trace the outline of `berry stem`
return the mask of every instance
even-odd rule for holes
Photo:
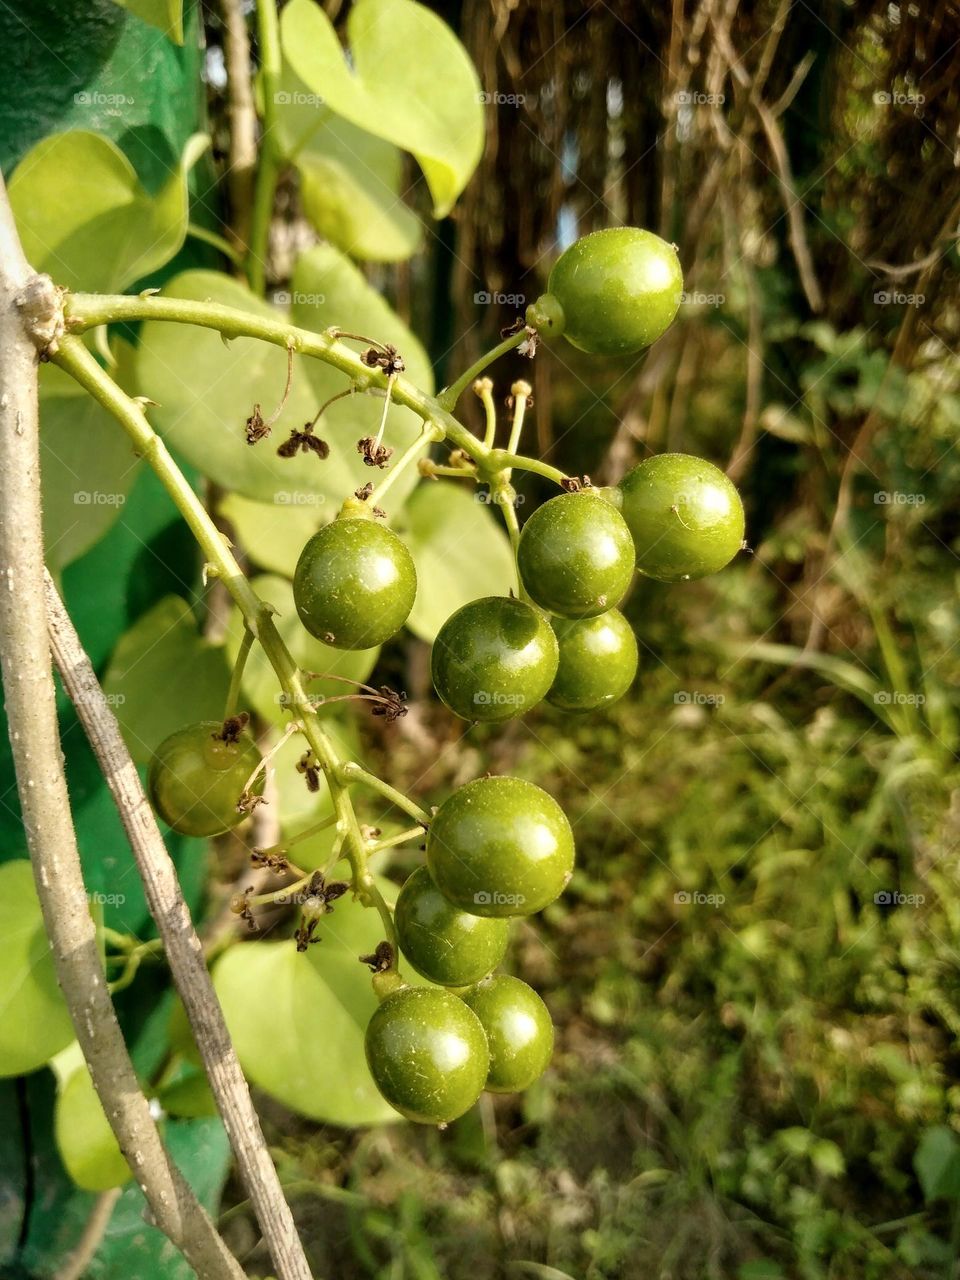
[[[488,456],[486,464],[488,470],[509,469],[525,470],[542,476],[560,485],[568,478],[561,470],[539,460],[504,450],[493,449]]]
[[[488,449],[492,449],[495,443],[497,420],[496,408],[493,396],[493,381],[488,377],[481,377],[474,382],[472,389],[481,401],[485,412],[485,423],[484,446]]]
[[[254,636],[251,630],[245,627],[239,650],[233,668],[227,695],[223,717],[225,721],[236,714],[239,702],[243,675],[246,663],[254,640]]]
[[[514,350],[528,340],[531,334],[522,326],[517,332],[509,336],[483,355],[472,365],[452,384],[440,392],[437,398],[440,405],[445,411],[453,411],[463,391],[468,387],[483,373],[486,368],[501,356]]]
[[[431,422],[425,422],[423,429],[398,458],[382,481],[372,491],[365,500],[371,508],[382,504],[382,499],[402,473],[416,461],[425,448],[443,439],[445,434],[443,427]]]
[[[426,832],[426,827],[419,825],[405,830],[391,837],[375,841],[367,846],[368,855],[376,854],[401,845],[422,837]]]
[[[65,336],[51,358],[121,422],[137,454],[146,458],[193,533],[202,551],[242,613],[247,628],[260,643],[277,676],[284,695],[284,704],[301,723],[301,730],[326,777],[346,855],[351,865],[354,891],[365,905],[377,908],[394,954],[393,969],[399,952],[392,915],[367,866],[366,847],[342,771],[343,765],[334,745],[317,720],[316,711],[304,687],[298,666],[274,624],[272,607],[259,599],[203,504],[144,415],[142,406],[123,392],[77,337]],[[419,820],[426,817],[420,810],[412,815]],[[408,806],[413,803],[395,792]]]
[[[430,815],[405,795],[375,775],[370,773],[355,762],[346,762],[339,767],[339,777],[341,782],[347,785],[359,783],[375,791],[401,809],[425,827],[429,825]]]
[[[512,385],[511,392],[514,401],[512,425],[507,448],[507,454],[516,455],[524,423],[527,404],[532,394],[532,389],[529,383],[519,380]]]

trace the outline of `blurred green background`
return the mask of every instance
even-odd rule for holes
[[[307,1121],[262,1098],[265,1126],[318,1276],[399,1280],[776,1280],[906,1280],[960,1276],[960,1031],[957,750],[960,363],[956,353],[960,17],[955,3],[918,7],[828,0],[686,4],[469,0],[432,6],[458,33],[476,64],[487,101],[484,159],[452,215],[436,223],[409,156],[400,186],[424,225],[421,251],[406,261],[363,268],[428,347],[440,386],[482,352],[541,290],[556,249],[588,230],[622,222],[646,225],[678,244],[688,289],[675,326],[647,355],[599,364],[563,346],[542,349],[533,367],[535,405],[527,448],[568,471],[610,484],[650,451],[701,453],[729,471],[745,495],[750,550],[716,578],[671,588],[640,582],[625,608],[640,638],[641,670],[632,693],[608,713],[570,720],[544,707],[500,730],[464,729],[430,696],[426,643],[408,635],[383,650],[371,679],[407,690],[413,711],[395,726],[362,716],[352,720],[366,763],[429,804],[485,769],[529,776],[559,797],[575,825],[580,866],[564,899],[517,930],[509,965],[542,992],[558,1025],[557,1057],[548,1075],[523,1098],[490,1098],[443,1134],[404,1125],[348,1131]],[[192,175],[192,221],[216,226],[228,202],[214,181],[227,150],[219,7],[188,8],[186,45],[147,73],[142,51],[159,47],[138,20],[99,0],[97,72],[116,88],[116,59],[134,49],[131,84],[153,79],[164,111],[81,123],[111,133],[136,165],[138,144],[176,155],[206,112],[214,150]],[[66,599],[101,670],[120,635],[170,591],[200,596],[199,567],[181,523],[148,477],[140,476],[118,525],[63,573]],[[6,170],[50,128],[70,125],[74,89],[31,58],[37,95],[23,112],[23,81],[11,76],[0,107]],[[83,746],[67,752],[87,856],[128,858]],[[282,291],[306,229],[295,176],[282,182],[269,284]],[[224,1230],[255,1276],[268,1268],[239,1186],[227,1181]],[[194,904],[215,916],[240,862],[228,847],[204,899],[202,851],[187,849]],[[76,39],[82,11],[31,5],[32,35],[48,48]],[[165,271],[218,264],[217,253],[193,238]],[[131,1035],[143,1024],[150,987],[135,986],[124,999]],[[24,853],[9,791],[2,802],[7,857]],[[0,38],[24,49],[24,16],[1,8]],[[530,366],[513,355],[495,369],[499,398]],[[47,1084],[34,1077],[6,1101],[14,1115]],[[207,104],[196,102],[194,71],[202,31]],[[51,1275],[38,1254],[10,1275]],[[527,507],[548,493],[525,481]]]

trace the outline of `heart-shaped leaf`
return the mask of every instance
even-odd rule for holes
[[[366,1025],[377,1006],[366,967],[359,962],[358,956],[372,953],[384,935],[377,912],[363,908],[348,895],[338,900],[334,912],[319,923],[320,942],[299,954],[292,939],[275,943],[264,940],[230,948],[214,966],[214,984],[244,1071],[252,1082],[288,1107],[321,1122],[351,1127],[399,1119],[375,1088],[366,1063],[363,1044]],[[393,900],[395,887],[382,880],[379,887]]]
[[[119,5],[149,25],[161,31],[177,44],[183,44],[183,0],[114,0]]]
[[[104,1112],[78,1043],[74,1041],[52,1063],[58,1079],[58,1091],[54,1114],[54,1131],[56,1143],[65,1168],[76,1185],[89,1191],[102,1191],[125,1184],[133,1175],[121,1151]]]
[[[476,71],[461,43],[446,24],[428,8],[411,0],[359,0],[351,8],[346,27],[351,62],[347,63],[336,32],[320,5],[311,0],[290,0],[281,17],[282,49],[294,72],[335,112],[359,127],[411,151],[422,168],[433,198],[435,217],[445,216],[470,178],[482,154],[484,135],[482,97]]]
[[[3,974],[3,985],[0,997],[0,1077],[26,1074],[44,1065],[74,1038],[73,1028],[57,981],[49,943],[44,928],[30,863],[21,859],[0,865],[0,970]]]
[[[516,569],[509,539],[488,506],[478,499],[483,495],[450,482],[422,483],[410,497],[402,514],[401,532],[416,563],[418,583],[417,597],[406,625],[420,638],[431,643],[446,620],[459,607],[485,595],[505,595],[516,586]]]
[[[9,193],[25,254],[35,270],[48,272],[58,284],[80,291],[120,292],[136,280],[158,269],[179,250],[185,239],[188,220],[187,174],[210,141],[203,135],[195,135],[188,142],[179,167],[154,198],[144,190],[130,161],[110,139],[80,129],[45,137],[23,158],[10,180]]]

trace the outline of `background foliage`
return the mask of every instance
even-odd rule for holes
[[[536,446],[565,470],[610,481],[650,450],[686,449],[727,465],[744,491],[752,552],[717,578],[679,588],[639,584],[627,606],[643,655],[634,692],[608,714],[571,721],[543,708],[505,730],[463,730],[429,697],[425,647],[459,591],[502,590],[510,563],[491,513],[455,488],[424,485],[394,513],[427,583],[407,636],[375,655],[337,655],[339,673],[405,688],[414,710],[394,726],[328,709],[359,757],[430,803],[485,768],[527,775],[559,796],[575,824],[581,866],[565,899],[515,935],[510,965],[542,991],[560,1028],[554,1068],[524,1100],[489,1099],[443,1135],[387,1124],[378,1103],[323,1080],[366,988],[360,968],[320,956],[296,970],[316,1019],[300,1043],[264,1043],[256,999],[293,957],[282,912],[264,940],[230,947],[216,963],[216,978],[251,1073],[318,1277],[616,1277],[953,1277],[960,1248],[957,717],[957,247],[958,10],[841,3],[574,4],[475,0],[430,6],[460,37],[477,75],[436,23],[447,129],[398,106],[412,60],[377,53],[384,29],[403,46],[403,27],[366,21],[381,3],[289,3],[283,12],[286,61],[276,124],[285,161],[269,262],[270,300],[312,329],[344,320],[398,345],[423,385],[458,373],[541,288],[558,244],[617,220],[649,226],[678,243],[688,289],[677,323],[646,357],[597,365],[567,348],[543,349],[534,365]],[[228,146],[219,11],[185,6],[182,39],[166,6],[43,3],[23,16],[0,7],[0,36],[14,63],[0,93],[2,160],[14,197],[35,263],[76,288],[145,287],[256,303],[220,252],[187,228],[222,229],[232,215],[222,173]],[[151,476],[53,370],[43,372],[48,557],[138,760],[206,698],[216,715],[237,641],[236,620],[202,578],[189,534]],[[276,403],[285,377],[283,353],[191,331],[110,334],[120,380],[162,403],[156,420],[281,609],[298,546],[364,473],[345,447],[320,469],[225,447],[257,400]],[[2,1081],[0,1263],[11,1275],[49,1277],[79,1232],[96,1194],[67,1180],[56,1115],[84,1085],[62,1054],[49,1069]],[[138,1068],[168,1109],[167,1138],[212,1204],[228,1175],[224,1137],[192,1075],[192,1049],[155,963],[118,998]],[[88,884],[112,930],[151,937],[130,856],[83,737],[65,704],[63,739]],[[250,879],[242,847],[172,839],[186,889],[218,951],[230,892]],[[90,1276],[180,1274],[154,1241],[144,1262],[138,1193],[126,1188]],[[282,425],[297,424],[338,386],[321,365],[298,369]],[[227,1230],[255,1276],[267,1272],[239,1188],[226,1181]],[[281,719],[263,669],[251,666],[244,688],[268,742]],[[3,859],[26,855],[12,784],[0,803]],[[371,413],[347,400],[325,417],[331,439],[352,440]],[[271,809],[294,831],[321,810],[291,788]],[[5,928],[0,953],[10,964],[40,939]],[[51,1044],[29,1045],[38,1066],[70,1040],[50,1014]],[[304,665],[330,671],[330,652],[299,635]],[[353,923],[339,912],[331,952],[354,953]],[[350,83],[328,23],[349,43],[361,84]],[[529,366],[511,355],[497,371],[499,395]],[[388,430],[395,444],[412,428],[398,409]],[[49,995],[50,975],[37,963],[35,1001]],[[328,846],[319,839],[302,857],[320,863]]]

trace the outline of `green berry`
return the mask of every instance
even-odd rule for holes
[[[401,951],[417,971],[430,981],[447,986],[464,986],[477,982],[500,964],[507,948],[509,926],[507,920],[483,918],[458,910],[441,893],[434,883],[426,867],[421,866],[407,878],[397,899],[395,910],[395,923]]]
[[[523,714],[542,700],[552,684],[557,668],[558,652],[556,639],[546,617],[527,603],[506,597],[486,597],[465,605],[449,617],[437,635],[432,652],[432,678],[438,694],[447,707],[465,720],[493,722],[507,720]]]
[[[528,985],[515,977],[500,975],[486,979],[461,997],[477,1016],[487,1037],[490,1055],[490,1066],[485,1088],[493,1092],[506,1093],[525,1090],[540,1077],[551,1060],[554,1042],[554,1031],[549,1012],[539,995]]]
[[[638,571],[646,576],[666,582],[697,579],[721,570],[742,548],[744,536],[744,511],[738,492],[726,475],[709,461],[683,454],[660,454],[647,459],[624,476],[619,485],[622,495],[621,511],[635,542]]]
[[[222,722],[204,721],[179,730],[164,740],[154,752],[148,771],[147,788],[153,808],[169,827],[182,834],[200,837],[217,835],[237,825],[245,815],[236,808],[243,790],[261,759],[260,751],[247,733],[241,733],[234,739],[224,740]],[[256,794],[262,789],[263,778],[260,774],[251,788]]]
[[[390,639],[404,625],[413,605],[417,588],[416,570],[410,553],[395,533],[372,518],[353,516],[338,518],[311,537],[301,553],[294,575],[294,597],[301,622],[312,635],[335,648],[358,650],[376,647]]]
[[[430,825],[427,840],[427,862],[431,876],[445,898],[465,912],[488,917],[531,915],[558,898],[569,879],[574,865],[574,843],[571,828],[561,808],[551,796],[530,782],[510,777],[484,777],[460,787],[442,803]]]
[[[428,1124],[445,1124],[464,1114],[476,1101],[484,1087],[489,1067],[489,1052],[484,1030],[473,1011],[449,991],[428,987],[404,987],[387,997],[373,1014],[365,1036],[366,1059],[377,1087],[387,1102],[408,1119]]]
[[[635,554],[630,532],[623,518],[613,505],[588,491],[558,495],[535,510],[523,527],[518,548],[518,565],[525,588],[533,600],[542,607],[565,617],[592,617],[617,605],[629,589],[635,566]]]
[[[636,674],[638,663],[638,648],[636,638],[627,620],[618,610],[613,609],[595,617],[583,619],[554,619],[552,624],[558,639],[560,654],[557,675],[547,697],[549,702],[566,711],[576,712],[593,710],[613,703],[628,690]]]
[[[601,230],[581,238],[563,253],[553,267],[548,282],[548,293],[531,306],[534,313],[555,316],[557,304],[563,313],[563,335],[575,346],[591,354],[620,355],[639,351],[656,341],[672,323],[681,301],[684,280],[675,248],[649,231],[631,227]]]

